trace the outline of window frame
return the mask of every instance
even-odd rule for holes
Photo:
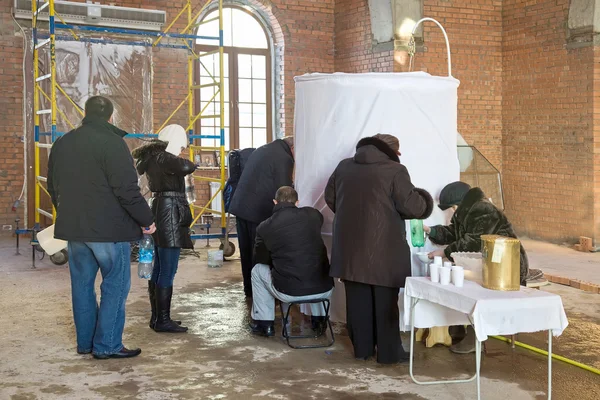
[[[224,46],[224,54],[227,54],[228,59],[229,99],[229,121],[224,124],[229,126],[229,150],[239,149],[240,142],[239,135],[239,92],[238,55],[259,55],[265,57],[266,75],[265,83],[266,87],[266,143],[272,142],[273,138],[273,107],[272,62],[271,45],[268,32],[263,23],[250,11],[244,8],[235,6],[228,6],[223,8],[236,9],[244,12],[251,16],[259,25],[262,29],[267,42],[267,48],[263,49],[228,46]],[[203,44],[195,44],[194,50],[196,54],[218,50],[218,46],[207,45]],[[194,62],[194,85],[199,85],[200,79],[200,60],[196,59]],[[201,110],[201,100],[199,92],[194,94],[194,111],[197,115]],[[195,122],[194,131],[202,135],[201,126],[201,120],[200,118]],[[205,18],[211,13],[208,13],[203,17]]]

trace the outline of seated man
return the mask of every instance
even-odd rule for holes
[[[329,299],[333,290],[333,279],[329,277],[329,264],[326,248],[321,236],[323,217],[319,211],[310,207],[298,208],[298,194],[293,188],[284,186],[277,191],[274,202],[275,206],[271,217],[259,225],[256,232],[255,251],[255,264],[251,276],[253,298],[252,317],[254,321],[251,325],[253,333],[264,336],[274,336],[275,298],[285,303],[307,300]],[[313,327],[319,330],[323,328],[325,311],[322,303],[311,304],[311,313],[313,317]]]
[[[440,194],[440,202],[439,206],[442,210],[453,209],[454,213],[449,226],[423,227],[433,244],[448,245],[445,249],[430,253],[430,258],[437,256],[444,256],[452,261],[451,254],[457,252],[481,252],[481,235],[498,235],[513,238],[517,238],[512,226],[503,212],[491,203],[480,188],[471,188],[468,184],[461,182],[455,182],[444,187]],[[466,335],[462,341],[454,345],[450,349],[453,353],[464,354],[475,352],[475,335],[472,327],[468,327]],[[523,247],[521,245],[520,264],[520,271],[521,285],[525,285],[529,270],[527,256]],[[452,327],[451,334],[457,335],[460,340],[460,334],[457,329],[462,331],[462,327]]]

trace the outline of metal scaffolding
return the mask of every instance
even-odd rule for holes
[[[186,4],[164,31],[159,32],[85,25],[67,24],[55,10],[55,0],[49,0],[40,5],[40,1],[33,0],[32,5],[33,70],[34,153],[35,189],[35,225],[33,229],[35,242],[35,232],[39,231],[42,215],[54,221],[56,217],[55,210],[50,211],[42,209],[42,194],[49,195],[45,185],[48,178],[41,176],[40,155],[41,148],[50,150],[53,142],[65,132],[57,132],[57,117],[60,116],[71,128],[75,126],[57,106],[57,91],[63,96],[83,115],[82,109],[68,95],[57,81],[56,70],[56,41],[76,41],[96,43],[154,47],[163,47],[186,50],[188,54],[188,87],[187,96],[175,109],[156,132],[164,128],[180,109],[187,103],[188,109],[188,123],[187,129],[190,146],[189,158],[193,162],[196,154],[207,151],[218,152],[220,157],[219,170],[220,174],[219,178],[204,176],[198,171],[194,176],[195,180],[207,182],[218,182],[221,186],[204,206],[190,205],[194,218],[191,228],[195,226],[202,215],[209,213],[221,215],[221,233],[213,235],[205,234],[192,235],[192,239],[220,239],[226,254],[230,246],[228,229],[223,197],[221,196],[221,211],[211,209],[210,205],[224,189],[226,180],[225,161],[225,146],[224,71],[223,0],[218,0],[218,18],[197,22],[203,11],[214,1],[209,0],[194,14],[191,0],[186,0]],[[194,128],[199,119],[220,119],[220,130],[218,135],[205,135],[200,132],[196,132]],[[195,112],[194,102],[201,88],[214,87],[216,91],[199,113]],[[194,31],[200,26],[217,19],[219,23],[219,31],[217,36],[197,36]],[[213,81],[209,84],[201,85],[194,83],[194,69],[196,60]],[[219,73],[216,77],[203,65],[202,58],[219,53]],[[198,54],[194,49],[194,42],[198,39],[214,41],[218,49],[214,51]],[[41,74],[40,51],[46,46],[50,48],[49,73]],[[84,37],[77,32],[117,34],[119,38],[112,39]],[[38,25],[40,12],[48,13],[48,33],[44,34]],[[185,13],[187,24],[181,32],[172,34],[171,30]],[[206,114],[206,110],[214,101],[219,94],[219,113]],[[201,147],[202,139],[219,140],[219,147]],[[157,134],[134,133],[127,136],[133,138],[156,138]],[[50,131],[46,132],[41,131],[40,123],[42,118],[49,118]],[[41,82],[49,80],[49,93],[43,90]],[[50,137],[50,143],[41,143],[40,137]],[[163,38],[175,39],[174,43],[164,43]],[[65,31],[70,34],[58,36],[56,31]],[[140,37],[153,39],[152,41],[140,40]],[[131,36],[132,40],[122,39],[123,36]]]

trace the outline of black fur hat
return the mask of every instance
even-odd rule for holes
[[[440,194],[439,201],[440,199],[439,209],[446,210],[451,207],[460,204],[469,190],[471,189],[471,186],[463,182],[458,181],[447,185],[443,188]]]

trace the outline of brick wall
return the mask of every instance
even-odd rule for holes
[[[373,52],[372,47],[372,35],[368,4],[367,0],[336,0],[335,5],[335,71],[351,73],[370,72],[393,72],[393,50],[380,52]]]
[[[594,236],[594,204],[592,147],[593,143],[593,107],[592,88],[594,57],[593,47],[566,50],[566,28],[569,0],[544,0],[533,2],[505,0],[503,4],[504,21],[503,30],[503,99],[502,104],[504,129],[503,146],[503,172],[508,214],[521,233],[553,241],[569,240],[580,235]]]
[[[600,133],[595,136],[594,115],[600,113],[600,101],[591,94],[600,89],[600,72],[594,75],[595,61],[600,62],[600,54],[591,47],[568,50],[565,45],[565,24],[568,13],[569,0],[542,0],[535,2],[520,0],[424,0],[424,15],[438,19],[446,28],[452,44],[453,75],[461,81],[459,92],[459,131],[503,172],[507,212],[519,231],[530,236],[556,241],[567,240],[583,234],[597,237],[593,221],[600,218],[600,205],[595,207],[594,188],[600,186]],[[307,72],[333,72],[402,71],[407,69],[406,53],[373,50],[367,0],[234,0],[238,4],[252,5],[270,22],[282,63],[276,73],[281,81],[276,94],[281,103],[279,132],[293,133],[294,86],[293,77]],[[15,215],[9,209],[20,192],[23,181],[22,120],[22,40],[10,17],[10,2],[0,4],[0,72],[2,112],[0,116],[0,146],[4,155],[0,160],[0,225],[14,223]],[[185,52],[158,48],[154,53],[153,104],[155,129],[159,126],[186,94]],[[414,70],[423,70],[435,75],[447,75],[445,45],[439,29],[428,22],[425,26],[423,51],[416,55]],[[142,7],[168,10],[168,20],[177,13],[182,0],[158,0]],[[208,184],[198,182],[199,204],[208,201]],[[142,0],[121,0],[116,5],[139,7]],[[187,119],[183,109],[172,121],[183,125]]]
[[[285,61],[282,67],[276,72],[282,79],[279,92],[281,107],[280,128],[273,131],[282,131],[286,134],[293,134],[294,86],[293,77],[304,73],[317,72],[334,72],[334,0],[237,0],[230,3],[253,5],[258,8],[266,18],[272,22],[271,30],[276,39],[281,39],[279,54]],[[0,100],[3,110],[0,114],[0,146],[4,155],[0,160],[0,224],[14,224],[15,214],[11,212],[11,206],[20,193],[23,182],[23,145],[20,139],[23,131],[22,116],[23,97],[22,92],[23,85],[21,64],[23,52],[22,38],[16,35],[18,31],[10,16],[12,3],[4,1],[0,6],[0,81],[2,88]],[[158,128],[187,94],[187,83],[186,52],[161,48],[153,53],[154,70],[153,85],[154,127]],[[134,0],[118,0],[110,2],[119,6],[152,8],[166,10],[169,23],[181,9],[182,0],[158,0],[151,3]],[[200,182],[198,186],[199,196],[197,204],[208,202],[208,184]],[[187,117],[185,107],[173,117],[172,122],[186,125]],[[183,21],[175,26],[173,31],[181,30],[185,25]],[[198,10],[205,2],[197,1],[193,9]],[[33,201],[31,190],[29,198]]]
[[[437,19],[445,28],[450,39],[453,76],[460,80],[458,107],[458,130],[469,144],[477,147],[490,162],[500,170],[503,165],[501,145],[502,137],[501,99],[502,81],[502,2],[495,0],[469,0],[441,1],[425,0],[423,15]],[[424,24],[424,52],[416,54],[414,62],[414,70],[422,70],[434,75],[448,75],[445,41],[440,29],[432,23]]]
[[[502,13],[501,0],[469,0],[441,1],[425,0],[423,16],[436,18],[446,28],[451,43],[453,67],[453,76],[462,81],[459,90],[458,130],[468,142],[477,147],[497,168],[502,169],[502,153],[501,149],[502,131],[501,105],[502,69]],[[388,72],[409,70],[407,53],[390,51],[373,52],[368,4],[368,0],[337,0],[335,10],[335,66],[337,72]],[[441,30],[431,23],[426,23],[424,33],[424,50],[416,55],[413,70],[426,71],[433,75],[447,75],[446,47]]]

